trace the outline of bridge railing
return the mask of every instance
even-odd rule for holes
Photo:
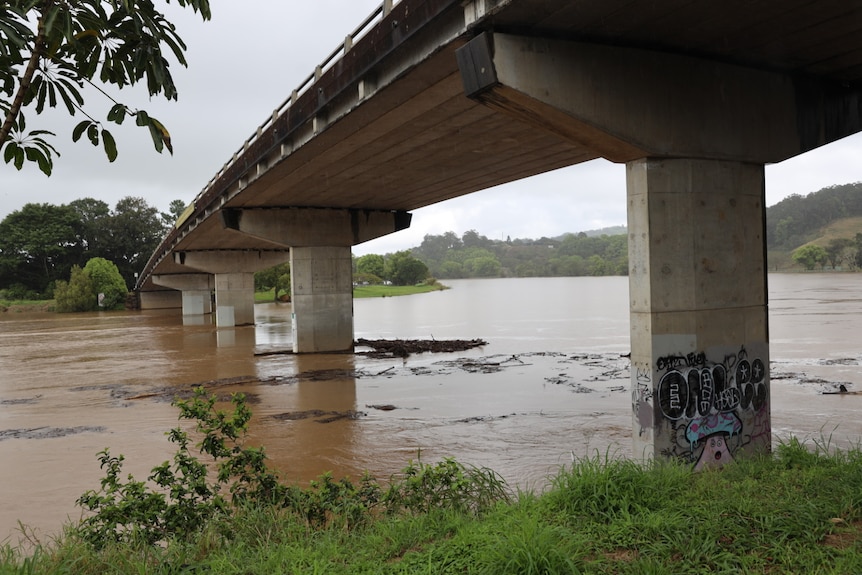
[[[226,171],[263,133],[272,123],[298,100],[299,96],[303,94],[328,70],[345,54],[352,48],[353,44],[371,30],[378,21],[387,17],[395,4],[399,4],[402,0],[384,0],[353,32],[346,36],[345,40],[331,52],[321,64],[298,85],[292,92],[252,134],[222,167],[218,171],[204,187],[195,198],[195,203],[224,175]],[[182,218],[174,225],[179,225],[186,218]]]

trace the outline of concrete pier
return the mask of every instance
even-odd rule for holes
[[[627,163],[632,365],[632,392],[634,453],[644,457],[675,457],[691,462],[696,469],[723,465],[742,453],[768,453],[771,444],[766,272],[764,246],[763,165],[722,161],[648,158]]]
[[[306,353],[348,351],[353,349],[353,306],[351,249],[347,247],[303,247],[291,249],[291,288],[293,308],[293,349],[295,353]]]

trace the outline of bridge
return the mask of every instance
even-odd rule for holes
[[[182,307],[184,314],[215,313],[220,327],[253,322],[253,272],[290,260],[295,353],[350,350],[353,342],[351,246],[409,227],[413,209],[598,157],[626,164],[630,270],[633,420],[636,451],[651,456],[690,453],[699,466],[721,465],[738,453],[760,453],[770,447],[767,301],[764,222],[764,167],[862,130],[862,5],[844,0],[730,0],[710,3],[676,0],[385,0],[263,123],[201,191],[150,259],[137,284],[143,308]]]

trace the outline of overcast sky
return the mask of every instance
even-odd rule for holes
[[[331,51],[371,13],[381,0],[212,0],[213,21],[203,23],[189,11],[169,6],[171,17],[188,46],[189,69],[173,66],[179,93],[178,102],[148,101],[145,90],[131,89],[116,94],[127,105],[146,109],[171,130],[175,154],[156,154],[146,133],[132,126],[112,127],[121,154],[115,164],[108,163],[102,151],[84,143],[72,144],[70,133],[74,120],[28,117],[28,126],[56,130],[55,144],[63,156],[55,161],[55,173],[48,179],[30,164],[21,171],[0,163],[0,218],[30,202],[61,204],[87,196],[102,200],[112,206],[124,196],[140,196],[164,212],[174,198],[189,203],[250,134],[273,112]],[[354,254],[385,253],[418,245],[425,234],[460,233],[473,229],[491,238],[533,238],[626,224],[624,166],[596,160],[417,210],[410,229],[354,247]],[[766,169],[767,205],[773,205],[789,194],[806,194],[834,184],[862,181],[862,136],[856,135]],[[95,95],[86,102],[93,115],[103,119],[111,104]]]

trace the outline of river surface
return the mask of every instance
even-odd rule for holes
[[[304,483],[327,470],[356,478],[365,470],[385,479],[419,457],[429,463],[451,455],[463,463],[493,468],[515,487],[539,490],[571,458],[608,452],[626,456],[631,452],[631,400],[628,369],[629,335],[627,277],[448,281],[452,289],[408,297],[355,300],[355,337],[373,339],[484,339],[488,345],[463,353],[413,355],[406,359],[373,359],[360,353],[305,356],[286,355],[291,340],[289,303],[256,305],[256,326],[217,330],[212,325],[185,325],[181,316],[158,311],[88,314],[0,313],[0,541],[20,541],[19,520],[43,538],[59,531],[65,520],[80,517],[73,501],[86,490],[97,488],[102,474],[95,455],[105,448],[126,457],[125,471],[141,479],[173,453],[164,433],[179,423],[171,399],[199,384],[222,396],[243,391],[252,403],[251,443],[262,444],[286,481]],[[773,428],[776,442],[793,434],[803,438],[832,437],[832,444],[846,446],[862,439],[861,395],[823,394],[843,384],[850,390],[862,390],[862,273],[769,275]]]

